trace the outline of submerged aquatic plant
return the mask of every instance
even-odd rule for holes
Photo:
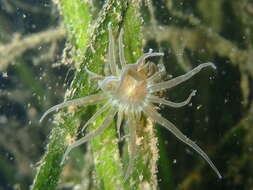
[[[117,131],[120,138],[120,128],[125,120],[125,126],[129,131],[129,148],[130,158],[128,167],[124,177],[125,181],[130,175],[132,170],[137,149],[136,146],[136,125],[140,120],[143,115],[149,118],[155,123],[157,123],[163,126],[175,135],[180,140],[191,147],[203,157],[221,179],[221,174],[207,155],[198,145],[188,138],[169,121],[163,117],[156,111],[155,104],[163,104],[174,108],[178,108],[187,105],[190,101],[192,97],[197,93],[194,89],[185,101],[178,103],[172,102],[158,96],[158,92],[174,87],[189,79],[206,67],[216,68],[213,63],[203,63],[187,73],[183,75],[167,81],[162,81],[162,77],[166,72],[164,67],[161,63],[157,66],[151,62],[146,62],[146,58],[157,56],[163,56],[163,53],[149,51],[139,58],[135,64],[126,64],[124,53],[123,36],[123,30],[120,31],[118,47],[119,51],[119,66],[116,62],[115,49],[115,44],[110,25],[109,26],[109,37],[108,60],[108,64],[110,72],[108,76],[99,75],[86,69],[91,78],[98,81],[98,85],[102,92],[97,94],[67,101],[52,107],[44,113],[40,120],[41,121],[51,112],[70,106],[85,106],[105,103],[86,123],[82,128],[83,131],[88,125],[93,123],[102,113],[107,112],[105,118],[100,127],[89,133],[85,136],[74,142],[68,146],[64,154],[61,164],[62,164],[71,150],[76,147],[86,142],[103,133],[104,130],[112,123],[115,116],[117,115]]]

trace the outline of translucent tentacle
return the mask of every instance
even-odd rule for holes
[[[125,57],[124,52],[124,51],[123,36],[124,32],[122,28],[119,35],[119,60],[120,58],[121,69],[123,69],[126,65]]]
[[[184,135],[180,130],[176,128],[176,126],[164,118],[151,107],[150,106],[143,109],[144,113],[149,117],[154,120],[154,122],[158,123],[166,128],[171,132],[179,139],[186,144],[191,147],[203,157],[215,172],[218,176],[219,178],[223,178],[222,177],[220,173],[208,156],[198,145]]]
[[[147,53],[146,53],[141,57],[137,60],[136,64],[139,65],[143,64],[146,58],[150,57],[159,56],[164,56],[164,53],[157,52],[151,53],[153,52],[149,52]]]
[[[152,76],[147,79],[148,83],[152,83],[153,82],[161,79],[161,78],[166,72],[165,68],[163,64],[158,64],[158,70],[159,68],[158,72],[154,73]]]
[[[109,53],[108,57],[109,55],[109,59],[108,62],[109,60],[110,70],[112,75],[116,76],[117,72],[117,68],[115,55],[115,51],[114,44],[115,44],[112,32],[111,25],[110,23],[108,27],[109,31]]]
[[[179,108],[182,107],[186,105],[190,102],[191,98],[196,95],[196,90],[193,90],[186,100],[182,102],[177,103],[163,99],[156,96],[151,95],[151,96],[148,97],[148,99],[151,103],[155,103],[162,104],[175,108]]]
[[[216,69],[216,67],[213,63],[207,62],[209,63],[204,63],[199,65],[192,70],[183,75],[180,76],[175,78],[168,81],[163,82],[155,84],[149,87],[150,91],[153,92],[161,91],[167,89],[171,88],[178,85],[179,84],[189,79],[195,75],[203,69],[203,68],[211,66],[210,67],[214,68],[212,69]]]
[[[109,102],[107,103],[99,109],[97,111],[85,124],[82,128],[81,131],[83,132],[89,124],[93,123],[98,117],[99,116],[110,107],[110,103]]]
[[[135,160],[136,150],[137,152],[136,143],[136,126],[135,119],[131,118],[127,118],[129,119],[126,122],[126,128],[130,129],[129,130],[129,161],[126,172],[125,172],[123,180],[123,183],[127,182],[126,181],[130,176],[133,170]]]
[[[88,74],[90,78],[90,79],[95,80],[103,80],[105,77],[101,75],[95,74],[97,73],[92,72],[89,70],[88,69],[85,65],[85,70]]]
[[[106,94],[102,93],[103,94],[97,94],[84,97],[67,101],[56,105],[47,110],[42,116],[39,122],[42,122],[45,117],[50,113],[54,111],[58,111],[60,109],[70,106],[84,106],[97,104],[101,103],[107,99],[108,97],[107,98]]]
[[[108,113],[100,127],[89,133],[87,135],[76,141],[67,147],[67,149],[64,154],[62,159],[61,164],[61,166],[66,158],[66,157],[73,148],[77,147],[82,144],[86,142],[103,133],[106,128],[110,125],[113,119],[116,114],[116,109],[111,109]]]

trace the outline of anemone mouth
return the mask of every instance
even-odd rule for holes
[[[145,81],[136,81],[130,78],[127,78],[120,87],[117,94],[119,101],[129,104],[142,104],[142,102],[146,99],[147,95],[147,86]]]

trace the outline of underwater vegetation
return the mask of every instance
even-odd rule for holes
[[[164,1],[102,0],[85,1],[77,0],[44,1],[36,2],[29,0],[2,0],[0,4],[0,144],[0,190],[25,189],[160,189],[252,189],[252,120],[252,93],[253,59],[252,55],[253,31],[253,4],[250,0],[229,1],[213,0],[180,1],[168,0]],[[197,151],[209,164],[217,174],[213,173],[208,164],[200,159],[190,147]],[[38,121],[52,111],[58,111],[42,121]],[[178,110],[173,107],[183,107]],[[178,137],[183,143],[178,142]]]

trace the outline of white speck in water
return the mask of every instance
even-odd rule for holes
[[[198,105],[197,108],[198,111],[202,106],[203,105]]]
[[[7,72],[3,72],[2,74],[3,78],[7,78],[8,77],[8,73]]]

